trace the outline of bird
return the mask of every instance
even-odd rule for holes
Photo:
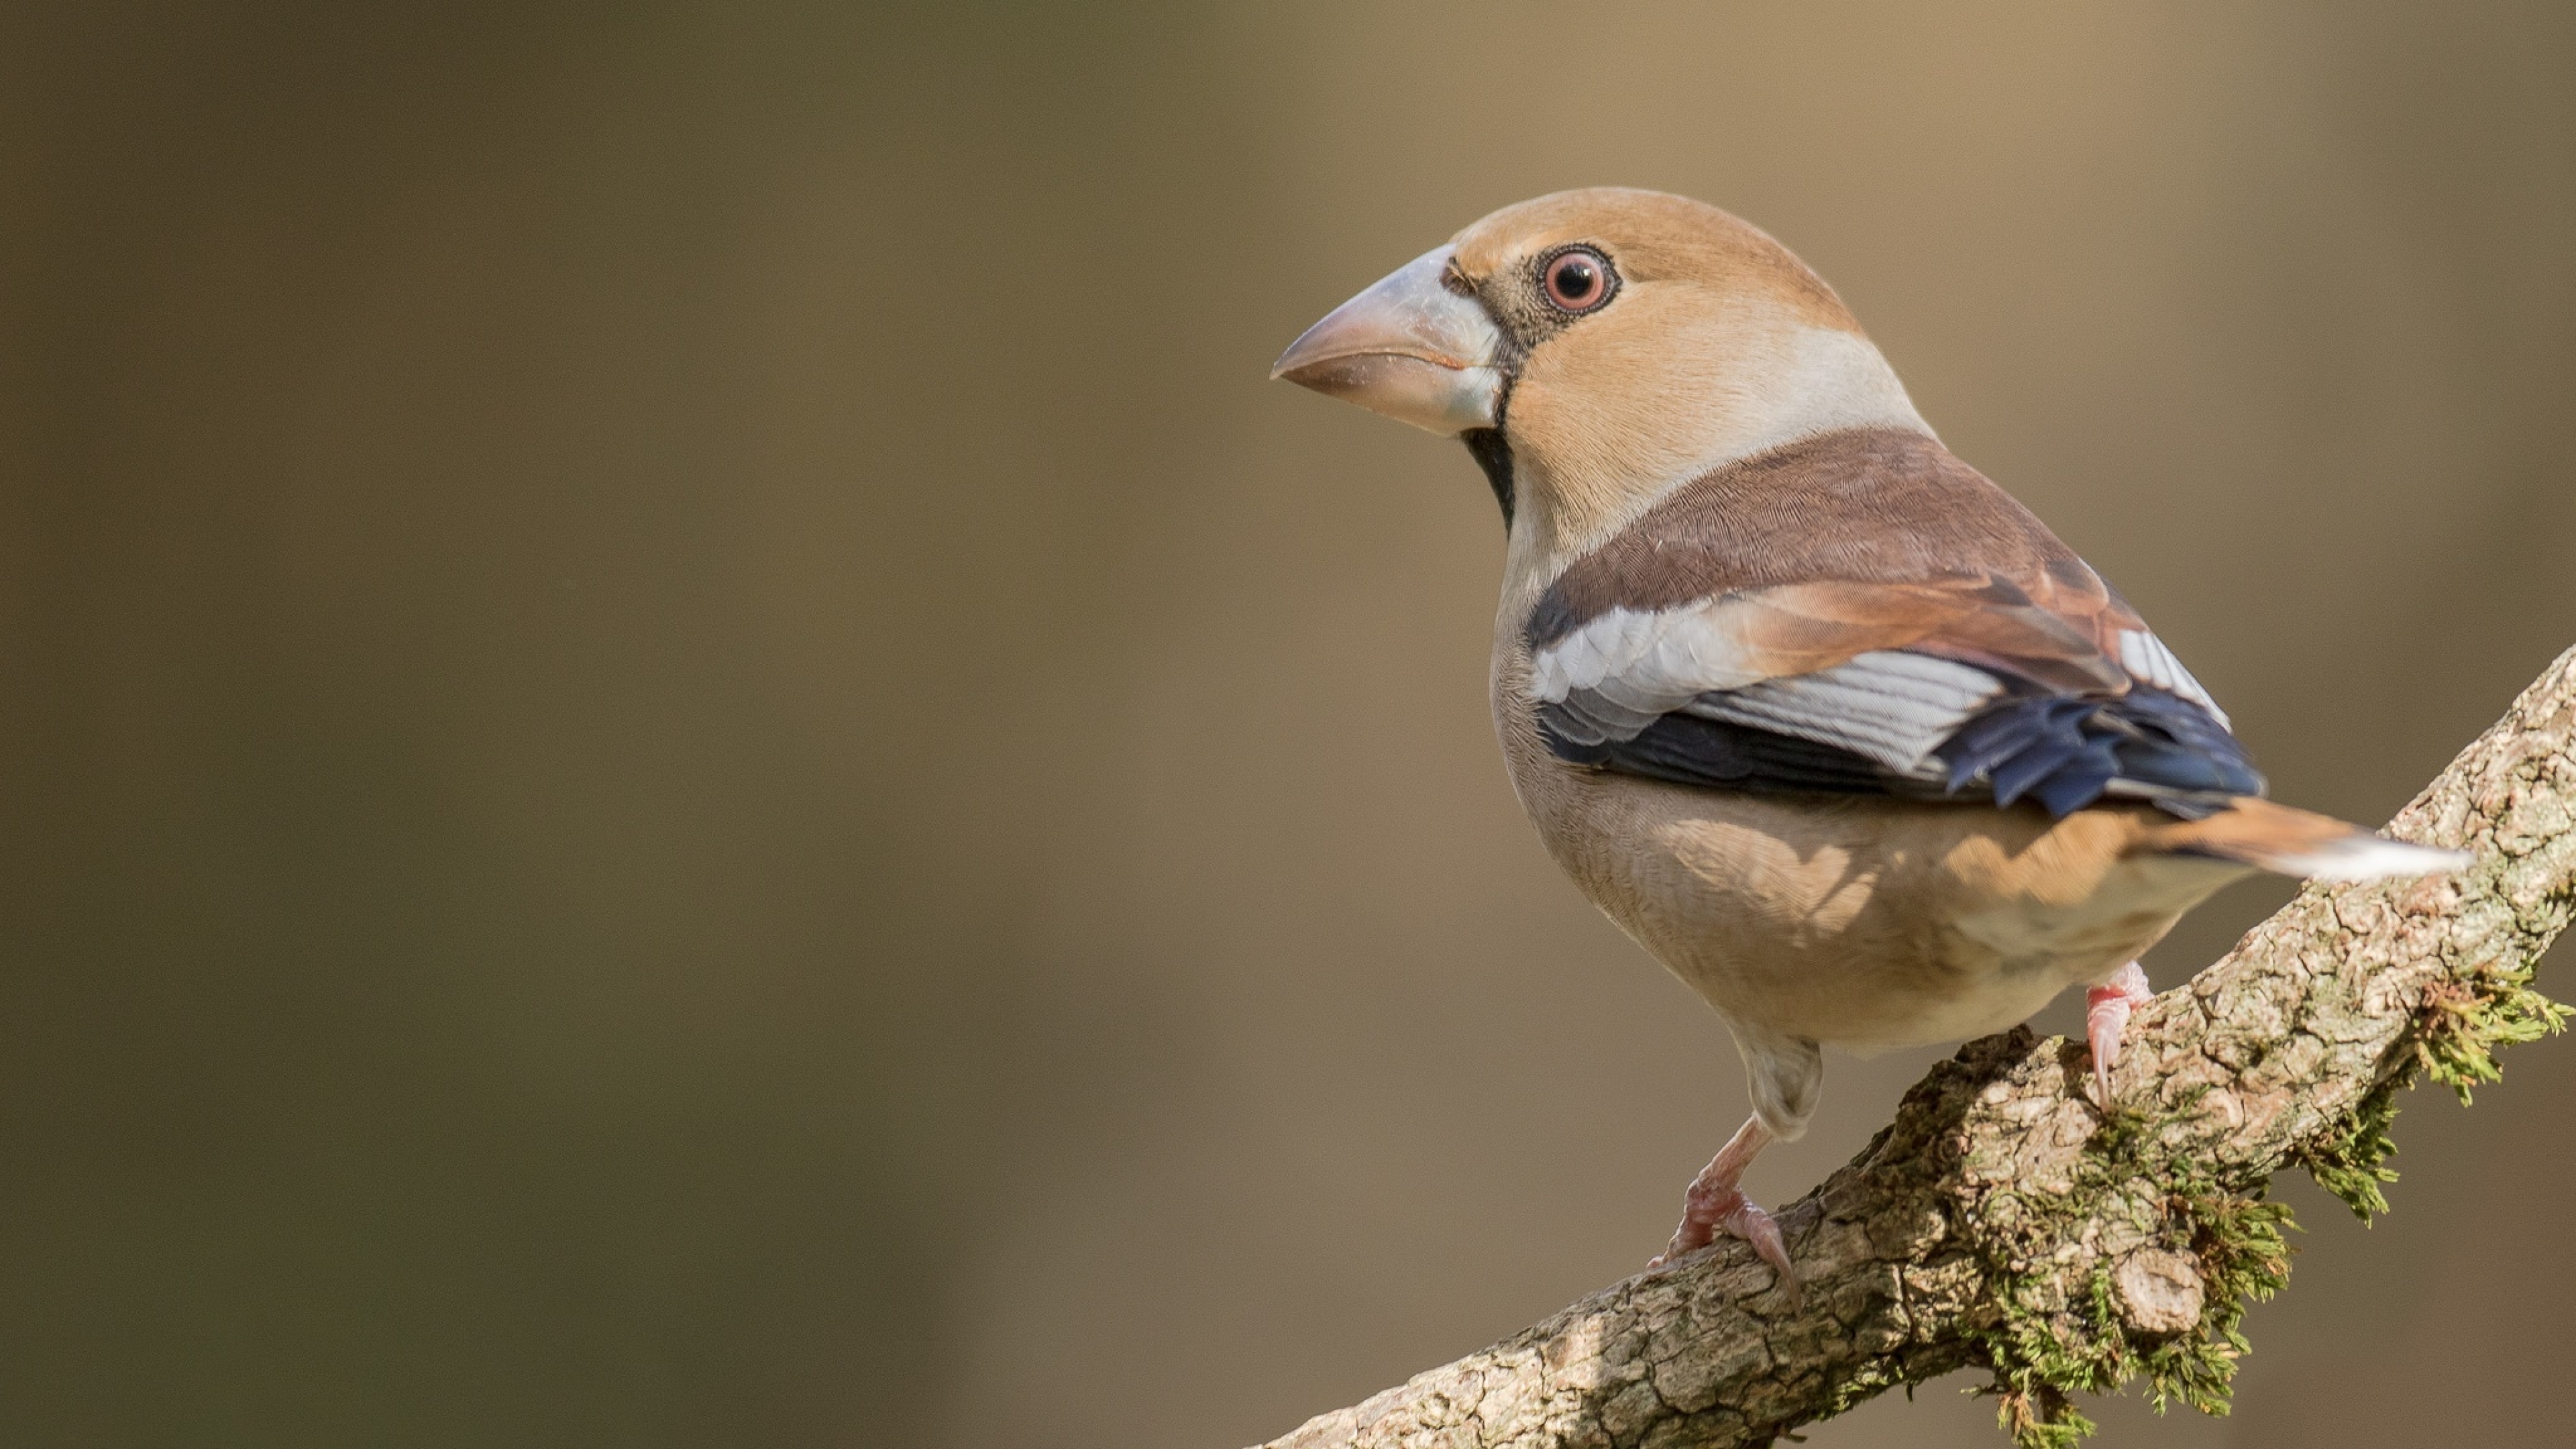
[[[1766,1145],[1803,1135],[1819,1101],[1825,1045],[1861,1053],[1977,1037],[2022,1022],[2066,989],[2085,987],[2093,1089],[2105,1113],[2128,1014],[2151,995],[2138,957],[2216,890],[2256,872],[2344,882],[2460,870],[2468,859],[2275,802],[2220,705],[2117,591],[2027,508],[1946,448],[1835,290],[1773,237],[1719,207],[1664,192],[1606,186],[1560,192],[1500,208],[1358,293],[1296,338],[1270,375],[1463,442],[1501,506],[1507,542],[1490,659],[1489,704],[1512,786],[1546,850],[1591,903],[1716,1010],[1744,1060],[1752,1113],[1686,1188],[1681,1223],[1647,1270],[1664,1270],[1725,1234],[1746,1240],[1792,1295],[1798,1278],[1777,1220],[1741,1190],[1744,1169]]]

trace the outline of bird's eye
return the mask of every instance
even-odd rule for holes
[[[1572,314],[1582,314],[1596,309],[1608,300],[1614,289],[1614,275],[1602,254],[1586,248],[1574,248],[1555,255],[1542,265],[1542,286],[1548,301],[1559,310]]]

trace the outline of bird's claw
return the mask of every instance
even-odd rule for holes
[[[2110,1073],[2119,1057],[2124,1030],[2134,1007],[2152,999],[2152,990],[2142,969],[2133,961],[2119,969],[2104,984],[2090,989],[2087,994],[2087,1034],[2100,1106],[2107,1109],[2111,1102]]]
[[[1748,1242],[1760,1258],[1774,1270],[1780,1283],[1795,1297],[1799,1288],[1779,1226],[1773,1216],[1734,1187],[1711,1189],[1696,1181],[1687,1196],[1685,1215],[1669,1246],[1646,1265],[1647,1271],[1657,1271],[1712,1243],[1719,1230]]]

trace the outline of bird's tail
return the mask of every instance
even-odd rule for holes
[[[2345,882],[2446,873],[2466,867],[2469,854],[2398,841],[2341,820],[2252,797],[2240,797],[2204,819],[2177,822],[2158,828],[2148,837],[2151,850],[2219,857],[2287,876]]]

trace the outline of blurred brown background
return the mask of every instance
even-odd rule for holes
[[[2284,799],[2384,819],[2576,634],[2576,12],[2561,4],[1923,7],[1918,6],[15,5],[0,24],[0,1441],[26,1445],[1239,1446],[1477,1346],[1638,1265],[1664,1238],[1684,1180],[1744,1111],[1739,1068],[1715,1021],[1561,884],[1511,803],[1485,719],[1483,663],[1501,531],[1460,449],[1262,378],[1276,350],[1325,308],[1495,205],[1575,183],[1644,183],[1716,200],[1771,228],[1843,289],[1952,444],[2031,503],[2115,579],[2228,703]],[[2260,1311],[2233,1421],[2106,1405],[2107,1444],[2287,1446],[2563,1438],[2576,1044],[2523,1049],[2473,1113],[2418,1095],[2402,1122],[2397,1213],[2367,1234],[2299,1183],[2305,1247],[2290,1296]],[[1930,1055],[1834,1064],[1818,1129],[1755,1169],[1757,1192],[1789,1199],[1857,1148]],[[1997,1444],[1987,1407],[1938,1387],[1816,1429],[1819,1446]],[[2150,963],[2170,986],[2281,898],[2251,886],[2207,909]]]

